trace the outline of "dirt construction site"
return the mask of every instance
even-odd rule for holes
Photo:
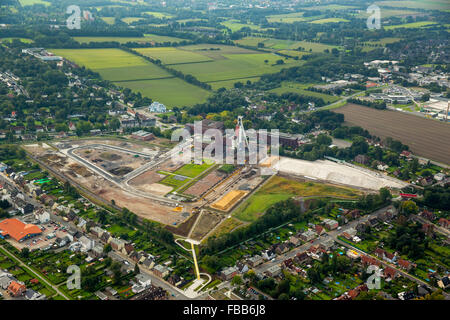
[[[201,164],[187,163],[174,163],[171,159],[176,149],[166,149],[148,142],[136,142],[132,140],[112,139],[79,139],[55,142],[51,145],[45,143],[25,145],[26,150],[50,169],[59,173],[105,201],[120,207],[125,207],[141,218],[152,220],[165,225],[167,229],[178,235],[202,242],[224,221],[232,216],[234,209],[265,184],[267,174],[262,169],[267,169],[262,162],[260,166],[240,165],[232,166],[232,170],[221,170],[222,165],[206,161]],[[406,185],[401,181],[361,168],[356,168],[349,164],[340,164],[324,160],[312,162],[281,157],[270,166],[280,173],[319,181],[345,185],[368,191],[374,191],[382,187],[401,188]]]

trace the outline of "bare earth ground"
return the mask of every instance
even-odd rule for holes
[[[372,134],[381,138],[391,137],[409,146],[413,153],[444,164],[450,165],[450,125],[445,123],[413,115],[395,111],[387,110],[378,110],[353,104],[348,104],[345,106],[334,110],[334,112],[344,114],[345,122],[350,125],[356,126],[360,126],[367,130]]]
[[[220,181],[225,178],[226,175],[218,173],[217,171],[213,171],[215,172],[210,173],[183,192],[187,194],[195,196],[199,196],[201,195],[209,189]]]
[[[141,196],[137,196],[130,193],[109,182],[97,174],[82,166],[77,162],[70,159],[63,154],[52,149],[46,148],[36,145],[25,145],[24,147],[31,152],[45,161],[51,166],[82,185],[87,189],[96,194],[109,201],[114,200],[116,204],[121,207],[126,207],[140,217],[169,225],[178,224],[185,220],[182,214],[182,211],[178,212],[174,211],[172,207],[162,205],[150,199]],[[76,168],[80,171],[74,171],[73,168]],[[83,176],[77,173],[83,173]]]
[[[191,237],[195,240],[200,240],[210,231],[221,221],[222,217],[218,213],[210,212],[204,212],[201,217],[199,221],[197,223],[194,230],[192,232]]]
[[[353,167],[343,164],[339,164],[331,161],[325,160],[310,161],[295,159],[281,157],[279,162],[275,165],[276,169],[282,173],[303,176],[335,183],[342,184],[365,189],[378,190],[383,187],[402,188],[408,184],[399,180],[362,168]]]

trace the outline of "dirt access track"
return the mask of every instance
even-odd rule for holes
[[[370,134],[383,138],[390,137],[400,141],[404,144],[408,145],[413,154],[448,165],[450,165],[450,124],[401,112],[388,110],[379,110],[354,104],[348,104],[343,107],[334,110],[334,112],[344,114],[346,124],[354,126],[359,126],[368,130]]]

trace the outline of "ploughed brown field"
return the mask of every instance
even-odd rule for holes
[[[346,125],[360,126],[368,130],[370,134],[383,138],[390,137],[400,141],[404,144],[408,145],[413,154],[427,158],[448,165],[450,164],[450,124],[400,112],[388,110],[379,110],[363,106],[352,104],[348,104],[333,111],[344,114]]]

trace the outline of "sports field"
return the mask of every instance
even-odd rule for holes
[[[193,163],[189,164],[187,164],[183,166],[174,172],[174,174],[182,175],[187,177],[194,178],[198,176],[202,173],[207,170],[214,165],[214,163],[208,162],[204,162],[203,164],[199,165]]]
[[[311,84],[302,84],[291,82],[283,82],[281,87],[270,90],[272,92],[274,92],[278,94],[281,94],[289,92],[297,93],[301,95],[322,98],[327,104],[332,103],[337,101],[341,98],[339,96],[335,96],[322,93],[307,90],[305,89],[313,85]]]
[[[209,94],[209,92],[173,76],[163,69],[139,57],[119,49],[60,49],[51,51],[70,60],[81,66],[84,66],[97,72],[105,79],[112,81],[121,86],[135,90],[148,97],[161,102],[169,106],[187,106],[204,101]]]
[[[242,221],[246,221],[250,222],[255,220],[265,212],[272,205],[280,201],[286,200],[294,196],[311,197],[315,196],[326,197],[333,197],[353,199],[357,198],[361,193],[355,189],[327,184],[311,182],[301,182],[274,175],[264,186],[239,206],[233,214],[234,217]]]

